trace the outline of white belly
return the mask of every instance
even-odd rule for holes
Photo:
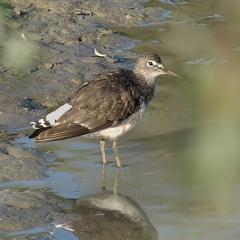
[[[111,141],[116,140],[132,129],[137,123],[141,118],[146,108],[146,106],[147,105],[143,104],[140,110],[132,115],[127,119],[126,119],[119,125],[115,127],[105,128],[107,129],[102,130],[92,133],[84,135],[83,136],[83,137],[94,138],[98,137],[102,139],[107,139]]]

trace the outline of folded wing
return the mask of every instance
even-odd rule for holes
[[[35,142],[40,142],[55,141],[74,137],[84,135],[90,133],[113,126],[117,126],[123,120],[129,117],[138,110],[143,100],[141,92],[138,88],[139,87],[133,75],[133,81],[126,81],[126,80],[132,72],[125,69],[120,69],[117,71],[110,72],[107,74],[98,76],[96,80],[82,87],[73,97],[69,102],[72,107],[61,116],[59,118],[55,124],[42,129],[38,129],[29,137],[35,137]]]

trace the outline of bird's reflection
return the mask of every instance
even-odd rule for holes
[[[63,212],[78,214],[82,217],[67,224],[62,224],[61,227],[74,231],[75,235],[82,240],[101,240],[112,239],[116,240],[120,239],[143,240],[154,240],[159,238],[156,230],[149,220],[146,214],[136,201],[129,197],[118,193],[104,191],[100,193],[86,195],[79,198],[75,201],[75,206],[71,209],[66,210]]]

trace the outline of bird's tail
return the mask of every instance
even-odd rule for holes
[[[51,124],[45,119],[40,119],[40,120],[32,122],[29,123],[34,125],[32,125],[32,129],[33,128],[36,130],[28,137],[30,138],[34,138],[36,137],[41,133],[49,129],[50,127],[51,129]]]
[[[41,133],[51,128],[52,127],[45,127],[43,128],[37,129],[33,132],[32,133],[29,137],[29,139],[35,138],[36,137]]]
[[[32,128],[37,129],[47,128],[51,127],[51,125],[48,120],[44,119],[39,119],[38,121],[30,122],[30,124],[34,124],[32,126]]]

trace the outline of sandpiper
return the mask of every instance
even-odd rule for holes
[[[117,165],[121,169],[121,164],[117,147],[117,140],[127,132],[132,129],[143,115],[146,108],[153,97],[155,90],[155,77],[164,74],[180,77],[180,76],[164,68],[159,55],[152,53],[145,53],[139,57],[132,71],[124,68],[119,68],[97,76],[87,84],[81,87],[73,97],[66,103],[47,115],[46,117],[35,122],[31,122],[35,131],[31,134],[30,138],[34,138],[35,142],[40,143],[61,140],[79,136],[94,138],[99,138],[101,148],[103,163],[105,166],[107,162],[105,151],[105,140],[109,140],[113,142],[113,148]]]

